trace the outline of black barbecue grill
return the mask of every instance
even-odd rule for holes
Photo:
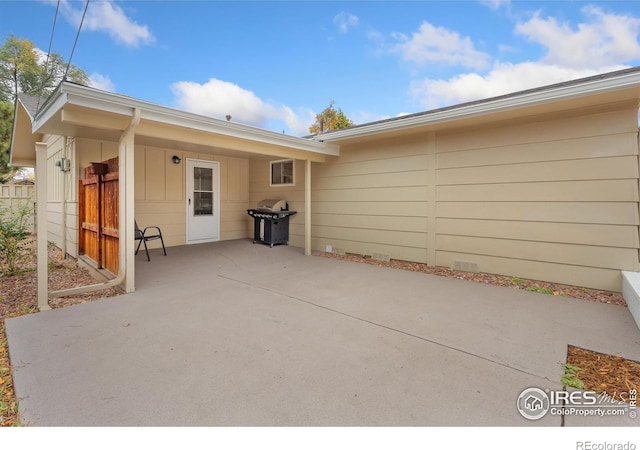
[[[271,248],[275,245],[282,244],[288,245],[289,233],[289,217],[296,214],[296,211],[289,211],[287,202],[284,200],[266,199],[259,202],[255,209],[248,209],[247,213],[254,218],[254,238],[253,243],[259,242],[269,244]]]

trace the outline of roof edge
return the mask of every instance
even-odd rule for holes
[[[494,113],[516,108],[538,105],[558,100],[564,100],[586,95],[603,93],[636,86],[640,87],[640,66],[617,71],[521,91],[494,97],[459,104],[389,119],[369,123],[313,136],[312,139],[322,142],[329,142],[336,141],[392,131],[397,131],[441,123],[456,119],[460,119]]]
[[[339,147],[335,144],[319,142],[305,138],[288,135],[244,124],[230,122],[225,120],[168,107],[137,99],[120,94],[108,92],[66,81],[61,83],[47,100],[35,119],[33,130],[35,132],[65,104],[70,104],[98,109],[104,111],[127,116],[131,116],[136,108],[141,110],[141,118],[164,123],[218,133],[232,137],[242,138],[259,142],[273,144],[316,153],[335,156],[339,155]]]

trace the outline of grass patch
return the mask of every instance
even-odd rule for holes
[[[583,381],[579,379],[578,374],[584,371],[579,367],[569,363],[562,364],[564,370],[564,374],[561,380],[561,383],[566,386],[584,390],[585,386]]]
[[[527,291],[534,292],[551,295],[554,295],[554,291],[552,289],[548,288],[544,288],[536,286],[531,286],[526,288]]]

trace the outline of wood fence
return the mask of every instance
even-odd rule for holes
[[[35,185],[30,185],[0,184],[0,208],[14,211],[18,208],[24,205],[29,205],[35,212]],[[34,214],[31,214],[27,222],[27,227],[30,232],[34,232]]]

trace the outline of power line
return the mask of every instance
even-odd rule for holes
[[[76,36],[74,43],[65,72],[64,76],[62,81],[66,80],[66,79],[71,63],[75,50],[76,46],[82,27],[86,14],[90,1],[91,0],[87,0],[85,6],[84,10]]]
[[[36,114],[39,112],[40,104],[42,97],[42,93],[45,84],[50,76],[48,67],[49,65],[49,61],[55,29],[57,21],[58,11],[59,13],[60,0],[58,0],[55,13],[47,54],[45,63],[45,67],[46,73],[42,80],[38,94],[38,103],[36,109]]]

